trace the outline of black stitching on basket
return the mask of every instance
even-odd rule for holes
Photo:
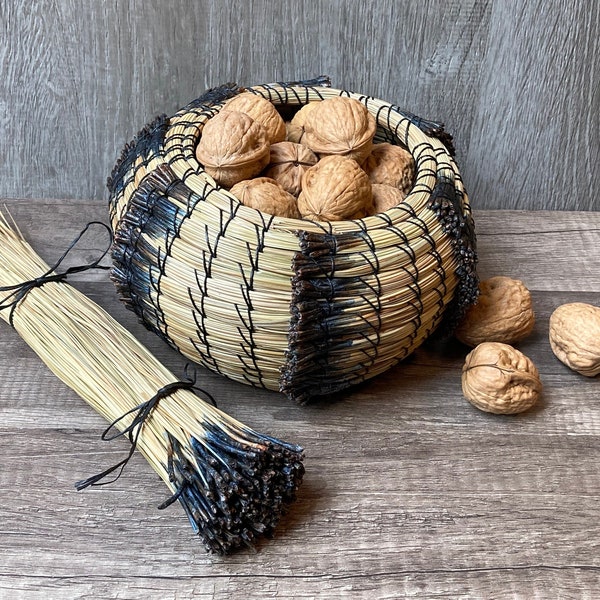
[[[124,188],[127,183],[124,179],[136,160],[141,156],[147,157],[159,155],[163,140],[170,121],[166,114],[161,114],[143,127],[136,135],[133,140],[125,145],[111,172],[106,183],[110,193],[114,195]]]
[[[159,195],[155,190],[154,179],[150,174],[143,180],[131,199],[129,209],[121,220],[114,234],[114,241],[112,250],[113,266],[111,270],[111,277],[122,299],[127,307],[135,312],[146,327],[170,343],[160,328],[157,324],[159,320],[153,312],[152,307],[148,305],[152,286],[150,270],[144,268],[145,260],[142,254],[143,245],[141,235],[149,220]]]
[[[167,252],[163,252],[160,247],[157,250],[157,255],[156,260],[158,269],[150,268],[148,271],[150,284],[155,293],[154,295],[149,294],[148,299],[154,310],[155,319],[162,331],[165,338],[170,339],[168,329],[168,324],[165,318],[165,314],[160,306],[160,294],[161,296],[160,282],[165,272],[165,265],[169,255]],[[171,345],[176,346],[171,339]]]
[[[391,104],[390,109],[396,112],[408,120],[410,124],[415,126],[426,135],[440,140],[447,149],[451,156],[455,156],[455,150],[452,135],[445,131],[443,123],[433,121],[422,118],[408,111],[403,110],[399,107]],[[407,128],[407,135],[408,133],[408,126]]]
[[[204,109],[209,106],[222,102],[244,91],[235,83],[230,82],[210,89],[189,103],[178,112],[178,114],[184,114],[192,111],[197,108]]]
[[[193,309],[192,314],[196,327],[196,340],[191,335],[188,339],[198,354],[199,358],[199,362],[208,368],[220,374],[222,374],[218,361],[213,358],[211,351],[211,346],[207,330],[205,326],[205,317],[204,300],[207,296],[206,285],[200,285],[198,270],[195,270],[195,276],[200,296],[200,304],[198,304],[191,288],[188,288],[188,295]]]
[[[277,89],[276,93],[281,105],[289,104],[290,94],[295,98],[294,104],[300,105],[307,104],[310,100],[310,94],[311,92],[317,96],[322,100],[324,97],[318,88],[321,87],[331,87],[331,82],[328,76],[322,76],[315,78],[302,81],[288,82],[276,82],[280,86],[285,90],[285,95],[281,95]],[[247,91],[259,94],[265,96],[261,90],[266,90],[268,98],[272,101],[274,89],[270,83],[265,85],[249,87]],[[304,96],[300,96],[299,90],[304,90]]]

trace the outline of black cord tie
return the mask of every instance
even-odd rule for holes
[[[14,328],[13,318],[16,307],[31,290],[50,282],[64,282],[69,275],[93,269],[109,270],[111,266],[104,266],[99,264],[110,250],[112,243],[112,233],[109,226],[99,221],[93,221],[88,223],[85,227],[71,243],[66,250],[54,265],[47,270],[44,274],[31,280],[12,285],[4,286],[0,286],[0,292],[12,292],[0,301],[0,310],[10,308],[10,312],[8,322]],[[99,225],[107,230],[109,237],[109,243],[107,247],[98,258],[90,263],[71,267],[60,273],[55,272],[60,266],[69,253],[93,225]]]
[[[161,400],[169,396],[179,389],[184,389],[202,392],[216,408],[216,403],[209,393],[196,387],[196,373],[192,377],[188,373],[189,364],[186,364],[185,369],[186,379],[169,383],[161,388],[148,400],[131,409],[113,421],[103,432],[100,438],[104,441],[110,441],[126,435],[131,445],[128,454],[123,460],[101,472],[86,479],[76,482],[75,486],[78,491],[90,486],[108,485],[119,479],[136,449],[141,431],[146,421]],[[131,414],[135,414],[130,424],[121,431],[111,435],[110,432],[118,423]],[[109,481],[100,481],[117,470],[117,475]]]

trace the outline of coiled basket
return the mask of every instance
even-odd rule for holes
[[[243,89],[232,83],[209,91],[170,117],[163,115],[151,122],[125,147],[108,181],[110,218],[114,234],[112,278],[121,297],[148,327],[189,359],[236,381],[281,392],[298,402],[334,393],[384,372],[408,356],[434,332],[450,332],[477,295],[475,236],[469,201],[453,156],[451,137],[436,123],[424,121],[388,102],[330,87],[327,77],[308,81],[259,85]],[[401,204],[385,212],[356,221],[322,222],[274,217],[245,206],[208,176],[194,156],[204,124],[221,109],[225,101],[244,90],[268,98],[286,119],[308,102],[345,94],[362,102],[377,120],[376,140],[405,145],[415,158],[416,174],[413,188]]]

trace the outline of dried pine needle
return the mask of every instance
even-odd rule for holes
[[[126,330],[101,308],[70,285],[60,280],[13,227],[0,214],[0,308],[0,316],[7,320],[55,374],[112,424],[105,433],[104,439],[125,435],[131,443],[130,455],[124,461],[102,473],[77,484],[79,488],[101,484],[106,475],[121,472],[136,447],[169,487],[173,495],[161,507],[179,501],[208,551],[219,554],[228,553],[241,546],[252,545],[257,536],[271,534],[280,518],[294,498],[304,472],[302,448],[254,431],[213,406],[208,394],[204,400],[192,390],[193,382],[179,381]],[[113,426],[121,432],[110,437],[109,432]],[[24,282],[35,282],[24,288]]]

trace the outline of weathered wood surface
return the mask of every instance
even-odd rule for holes
[[[442,120],[456,139],[458,163],[478,208],[599,210],[600,104],[598,78],[600,47],[600,3],[596,0],[516,0],[424,0],[361,2],[354,0],[307,0],[295,3],[266,0],[121,0],[115,3],[92,0],[3,0],[0,4],[0,161],[0,197],[105,198],[104,182],[124,143],[158,113],[171,114],[208,88],[232,80],[244,85],[330,75],[334,85],[388,100],[424,117]]]
[[[600,304],[600,212],[562,212],[476,211],[481,277],[504,274],[522,278],[532,291],[538,320],[533,335],[520,346],[539,366],[545,389],[540,407],[519,416],[503,417],[478,412],[461,397],[460,372],[466,349],[457,343],[427,344],[409,361],[353,391],[338,401],[299,408],[277,394],[248,388],[202,370],[201,383],[228,413],[259,430],[302,444],[306,450],[306,476],[297,501],[273,538],[260,544],[257,554],[246,551],[222,559],[206,555],[177,504],[162,512],[156,508],[169,491],[137,453],[121,479],[111,485],[75,492],[74,482],[120,460],[128,448],[125,441],[103,442],[98,438],[106,422],[55,378],[7,324],[0,325],[0,599],[126,598],[130,599],[401,598],[597,598],[600,587],[600,380],[577,376],[554,358],[547,341],[548,317],[560,303],[577,300]],[[105,204],[96,202],[2,200],[38,253],[52,263],[90,219],[105,220]],[[182,373],[184,361],[143,328],[119,302],[105,272],[85,273],[72,282],[129,327],[174,373]],[[105,241],[95,232],[74,250],[73,263],[90,260]]]

